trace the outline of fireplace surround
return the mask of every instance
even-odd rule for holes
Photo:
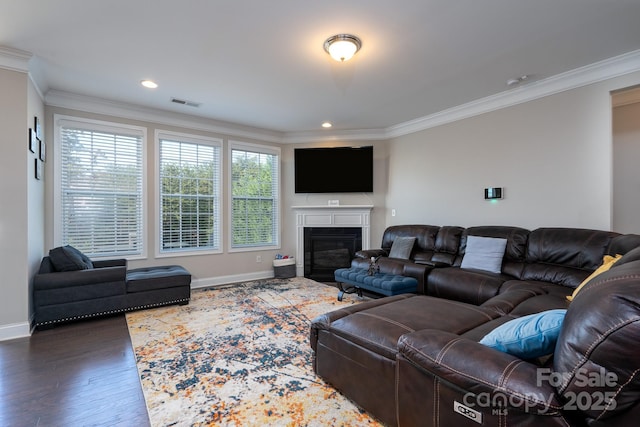
[[[305,264],[309,268],[314,260],[310,259],[308,253],[305,253],[305,229],[314,229],[319,237],[316,243],[318,248],[332,248],[326,244],[329,238],[334,238],[340,241],[331,257],[339,260],[344,249],[353,250],[347,247],[346,239],[352,240],[354,234],[360,234],[360,249],[370,249],[370,215],[373,205],[341,205],[337,206],[294,206],[296,221],[296,276],[305,276]],[[333,281],[333,274],[327,277],[327,271],[332,268],[324,261],[320,261],[322,270],[318,276],[316,271],[312,271],[311,278],[320,281]],[[327,232],[323,233],[319,228],[328,228]],[[360,229],[359,233],[353,233],[353,229]],[[313,234],[310,230],[306,230],[306,235]],[[349,243],[357,245],[357,236],[354,243]]]

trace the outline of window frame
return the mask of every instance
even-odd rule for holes
[[[219,254],[223,253],[224,241],[224,235],[222,234],[224,217],[224,199],[222,179],[224,175],[223,146],[223,140],[219,138],[209,137],[179,132],[174,132],[165,130],[157,129],[154,136],[155,144],[155,165],[156,169],[155,178],[155,199],[154,204],[157,210],[155,217],[156,221],[155,232],[156,236],[155,253],[156,258]],[[162,216],[160,186],[161,188],[160,163],[160,141],[163,137],[180,142],[213,146],[218,148],[218,180],[217,184],[218,200],[218,223],[217,227],[218,239],[218,247],[215,249],[183,249],[166,251],[162,249]]]
[[[282,159],[280,147],[273,146],[262,144],[251,143],[234,140],[229,140],[227,151],[227,183],[226,188],[228,192],[228,203],[227,210],[229,219],[227,228],[228,232],[228,238],[227,249],[229,253],[259,251],[280,249],[281,245],[282,235]],[[277,156],[277,161],[278,173],[276,187],[278,193],[276,202],[277,210],[277,218],[275,218],[275,224],[277,228],[274,234],[277,242],[271,245],[262,245],[239,247],[233,247],[233,158],[232,154],[234,150],[256,152],[256,153],[273,155]]]
[[[140,222],[141,237],[140,241],[141,247],[138,254],[92,255],[92,259],[99,260],[121,258],[132,260],[146,259],[148,255],[148,228],[146,222],[146,216],[148,211],[147,200],[147,131],[146,127],[69,115],[54,114],[53,175],[53,246],[60,246],[66,244],[63,240],[62,221],[63,201],[62,192],[62,129],[66,127],[76,127],[93,132],[118,133],[123,133],[139,135],[141,139],[141,184],[140,191],[141,205]]]

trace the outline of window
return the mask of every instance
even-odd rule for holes
[[[230,142],[230,157],[231,165],[230,172],[231,198],[231,249],[254,249],[258,247],[279,247],[279,225],[280,221],[279,206],[279,189],[280,185],[279,170],[279,164],[280,152],[278,148],[249,144]]]
[[[218,251],[220,246],[220,171],[221,167],[220,156],[221,141],[217,140],[165,132],[160,132],[157,137],[159,148],[159,171],[160,253],[169,253],[199,251]]]
[[[144,256],[143,215],[143,142],[146,134],[143,128],[112,123],[56,116],[56,149],[55,224],[55,241],[64,245],[69,244],[93,257]]]

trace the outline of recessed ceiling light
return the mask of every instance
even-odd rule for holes
[[[154,89],[158,87],[157,83],[151,80],[142,80],[141,83],[141,85],[147,88]]]
[[[328,122],[323,122],[321,126],[324,128],[330,128],[332,127],[332,123]]]

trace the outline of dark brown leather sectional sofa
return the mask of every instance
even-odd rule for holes
[[[640,236],[595,230],[567,228],[542,228],[531,231],[519,227],[491,226],[465,228],[422,225],[391,226],[385,231],[381,249],[359,252],[352,267],[366,267],[371,256],[377,257],[382,272],[414,275],[419,281],[419,294],[408,294],[371,300],[320,316],[311,323],[310,342],[315,353],[314,368],[317,374],[386,425],[415,426],[600,426],[636,426],[640,415]],[[489,331],[513,319],[552,309],[567,309],[553,355],[525,360],[478,343]],[[507,244],[500,273],[460,268],[468,236],[507,238]],[[416,240],[410,259],[392,259],[387,256],[394,239],[400,236],[415,236]],[[601,264],[606,254],[623,256],[610,270],[590,280],[570,303],[566,297]]]

